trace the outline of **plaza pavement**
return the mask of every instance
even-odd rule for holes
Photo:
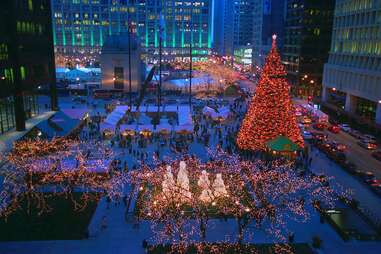
[[[150,226],[145,222],[139,223],[139,227],[134,226],[134,222],[130,220],[126,221],[124,216],[125,208],[123,204],[116,206],[112,203],[109,210],[106,207],[106,201],[102,200],[99,205],[93,218],[93,231],[90,235],[89,239],[84,240],[62,241],[7,242],[0,243],[0,254],[7,254],[93,254],[110,253],[115,254],[136,254],[145,253],[142,247],[142,242],[145,238],[149,241],[152,236]],[[319,216],[315,213],[313,217],[305,224],[296,223],[290,220],[287,227],[295,234],[295,242],[310,242],[313,236],[318,235],[323,241],[322,249],[318,253],[325,254],[357,254],[361,253],[372,254],[379,254],[380,242],[360,242],[354,241],[344,242],[329,225],[320,223]],[[206,235],[209,242],[228,240],[230,242],[236,241],[237,229],[235,220],[231,219],[227,221],[213,220],[210,221]],[[249,225],[248,231],[251,233],[245,233],[245,241],[255,243],[265,243],[272,242],[273,238],[268,236],[263,230],[259,229],[254,225]],[[107,219],[107,227],[103,232],[100,228],[100,220],[104,215]]]
[[[135,254],[145,253],[142,247],[142,241],[145,239],[149,240],[152,235],[150,227],[146,222],[141,222],[137,228],[132,219],[125,220],[125,209],[123,202],[118,206],[111,204],[107,210],[106,200],[102,199],[97,208],[89,227],[89,239],[83,240],[59,241],[6,242],[0,242],[0,254],[96,254],[105,253],[120,254]],[[361,253],[372,254],[380,253],[381,242],[362,242],[354,241],[344,242],[328,224],[322,224],[318,214],[314,213],[312,217],[307,223],[303,224],[292,221],[288,222],[289,230],[295,234],[295,242],[306,242],[310,243],[313,236],[318,235],[323,241],[322,249],[318,253],[327,254],[357,254]],[[316,173],[323,173],[328,176],[334,176],[343,187],[353,189],[355,198],[359,200],[361,204],[381,215],[381,204],[380,199],[359,182],[322,154],[315,149],[313,153],[312,171]],[[208,226],[207,235],[207,241],[227,240],[232,242],[236,240],[237,227],[234,220],[223,221],[212,220]],[[253,238],[246,238],[245,241],[257,243],[270,242],[274,240],[257,227],[250,225],[249,230]],[[205,154],[205,147],[193,142],[190,146],[191,152],[200,156]],[[103,232],[101,228],[101,220],[104,215],[107,219],[107,227]],[[136,159],[125,154],[125,159],[130,163],[137,163]],[[155,150],[155,144],[148,147],[150,154]],[[217,142],[216,138],[212,138],[211,142],[214,146]],[[126,187],[126,193],[130,192],[130,187]],[[166,149],[162,149],[164,154],[169,153]]]

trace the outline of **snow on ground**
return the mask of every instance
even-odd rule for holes
[[[106,199],[101,199],[89,227],[90,237],[85,240],[59,241],[7,242],[0,243],[0,254],[29,254],[33,253],[54,254],[92,254],[105,253],[122,254],[130,253],[135,254],[145,253],[142,247],[142,241],[145,239],[149,240],[152,234],[149,224],[145,222],[140,222],[137,227],[131,216],[125,216],[126,212],[123,202],[117,206],[113,204],[107,209]],[[327,223],[321,224],[319,215],[314,211],[312,218],[304,224],[288,221],[288,229],[295,234],[295,242],[306,242],[310,243],[313,236],[318,235],[323,241],[321,253],[330,254],[356,254],[360,253],[373,254],[380,253],[381,242],[362,242],[352,241],[344,242],[332,228]],[[361,183],[315,149],[313,153],[312,172],[323,173],[328,176],[334,176],[336,181],[344,187],[353,189],[355,198],[359,200],[361,204],[381,215],[381,205],[380,198],[376,196]],[[237,228],[235,220],[231,219],[227,221],[213,220],[209,223],[207,234],[207,241],[236,241]],[[249,225],[248,230],[253,238],[246,237],[245,241],[258,243],[273,242],[273,238],[268,236],[262,229],[258,229],[255,225]],[[157,143],[148,145],[147,148],[139,148],[135,143],[132,149],[148,153],[148,158],[151,158],[153,153],[160,148],[160,158],[172,155],[168,145],[161,147]],[[138,163],[137,156],[128,153],[126,148],[113,147],[115,151],[123,161],[127,161],[129,168]],[[194,140],[189,147],[189,153],[194,154],[203,160],[207,159],[206,146]],[[217,133],[209,129],[211,136],[209,147],[215,147],[219,142]],[[107,229],[102,232],[100,228],[101,220],[104,215],[107,219]],[[92,114],[99,112],[104,115],[104,105],[99,104]],[[72,108],[72,101],[62,102],[61,107]],[[127,186],[125,193],[131,192],[131,186]],[[133,200],[130,213],[134,204]]]

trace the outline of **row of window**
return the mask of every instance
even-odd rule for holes
[[[361,54],[368,54],[381,56],[381,41],[379,40],[351,40],[346,41],[339,41],[333,42],[333,50],[331,50],[335,53],[340,53]]]
[[[64,4],[82,4],[86,5],[89,4],[116,5],[131,5],[133,4],[146,5],[144,4],[160,6],[160,1],[154,1],[150,0],[148,1],[142,0],[138,1],[132,0],[56,0],[54,1],[59,1],[63,3]],[[165,5],[170,6],[202,6],[208,5],[209,1],[210,0],[189,1],[182,1],[174,0],[172,1],[166,1]]]
[[[17,28],[16,28],[18,33],[23,33],[35,35],[37,34],[42,35],[43,33],[43,26],[40,24],[36,24],[32,22],[18,21],[17,22]]]
[[[349,0],[345,1],[339,2],[336,4],[335,13],[339,15],[342,14],[347,14],[353,12],[362,11],[373,8],[377,0]]]
[[[334,19],[334,23],[333,27],[342,27],[361,26],[365,26],[374,25],[378,23],[379,25],[381,22],[381,10],[377,10],[379,11],[365,12],[359,13],[343,16],[336,16]]]
[[[355,40],[366,39],[364,40],[373,39],[377,39],[381,38],[381,27],[377,26],[378,27],[370,27],[350,28],[338,29],[334,29],[333,34],[333,41],[338,40]]]
[[[15,118],[14,101],[12,97],[8,97],[6,98],[1,98],[0,101],[0,134],[1,134],[15,127]],[[41,111],[40,106],[38,104],[36,96],[32,95],[28,95],[23,97],[24,110],[25,114],[25,118],[28,119],[35,116],[36,115]]]
[[[368,70],[375,71],[381,71],[381,58],[377,57],[354,56],[350,55],[338,54],[331,54],[329,58],[329,63],[332,64],[348,67],[350,67]]]

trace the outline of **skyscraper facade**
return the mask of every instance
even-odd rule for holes
[[[41,88],[46,88],[51,94],[51,103],[52,109],[56,109],[57,105],[55,90],[55,73],[50,0],[2,0],[0,3],[0,111],[0,134],[16,127],[16,130],[21,131],[25,129],[25,119],[36,116],[40,111],[36,95]]]
[[[53,0],[54,40],[57,63],[62,65],[68,62],[76,63],[77,61],[90,62],[97,62],[101,48],[105,41],[107,36],[116,35],[129,32],[129,28],[139,37],[146,62],[156,61],[160,40],[162,40],[163,54],[163,60],[180,60],[189,56],[189,47],[191,42],[193,49],[193,57],[198,58],[206,57],[210,53],[213,37],[213,0]]]
[[[377,0],[336,0],[331,49],[328,62],[324,67],[323,92],[323,101],[339,110],[344,109],[346,113],[352,116],[361,118],[371,123],[381,124],[381,1]]]
[[[215,39],[214,50],[220,55],[224,56],[228,55],[229,56],[233,55],[235,50],[252,44],[253,35],[253,30],[254,6],[255,0],[237,0],[233,1],[229,0],[217,0],[215,6],[216,19],[215,26]]]
[[[328,0],[324,1],[318,0],[287,0],[284,41],[283,56],[283,62],[286,66],[290,82],[291,82],[294,95],[312,99],[313,96],[320,96],[323,68],[327,60],[331,42],[334,5],[335,0]]]
[[[253,49],[253,65],[259,69],[264,63],[265,57],[269,52],[271,48],[272,42],[272,37],[275,33],[277,36],[277,43],[278,49],[282,52],[283,47],[284,35],[285,9],[285,4],[286,0],[256,0],[254,6],[253,31],[252,47]]]

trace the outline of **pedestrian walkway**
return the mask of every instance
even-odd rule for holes
[[[125,207],[122,201],[120,205],[110,204],[110,209],[107,209],[105,204],[101,205],[97,211],[101,216],[106,216],[107,226],[104,230],[100,230],[94,235],[90,235],[89,239],[82,240],[54,241],[12,242],[0,243],[0,254],[28,254],[33,253],[56,254],[106,254],[110,253],[117,254],[141,254],[145,253],[142,244],[143,240],[147,240],[151,243],[153,235],[151,228],[148,222],[140,222],[137,227],[133,221],[125,221]],[[319,253],[324,254],[356,254],[360,253],[375,254],[379,253],[380,244],[377,242],[360,242],[354,241],[344,242],[327,223],[321,223],[318,213],[314,213],[311,219],[306,223],[300,223],[292,221],[292,219],[287,220],[287,228],[294,233],[295,238],[295,242],[304,242],[311,243],[312,236],[319,236],[322,240],[322,248]],[[237,242],[237,225],[235,219],[230,219],[226,221],[214,219],[208,223],[208,228],[206,234],[206,240],[210,242],[220,241]],[[252,223],[245,234],[245,242],[256,243],[270,243],[274,241],[274,238],[266,233],[263,229],[258,228]],[[100,222],[97,226],[101,227]]]
[[[122,254],[140,254],[146,253],[142,247],[143,239],[152,242],[153,233],[149,222],[138,222],[129,216],[126,221],[126,208],[122,199],[119,204],[109,203],[105,198],[100,201],[89,226],[89,238],[82,240],[51,241],[15,242],[0,242],[0,254],[29,254],[33,253],[54,254],[99,254],[103,253]],[[292,218],[285,218],[289,232],[294,232],[295,242],[302,242],[311,243],[312,236],[318,236],[323,240],[321,254],[356,254],[360,253],[377,254],[381,246],[379,242],[358,242],[354,241],[344,242],[327,223],[321,223],[319,214],[310,207],[312,216],[306,223],[295,222]],[[219,125],[211,125],[205,119],[199,118],[200,129],[189,143],[189,149],[188,154],[195,154],[202,159],[207,159],[206,147],[215,147],[221,143],[223,147],[231,145],[227,138],[236,131],[240,119],[236,118],[229,129]],[[379,207],[378,200],[373,197],[369,198],[369,194],[362,185],[322,154],[314,152],[312,162],[312,172],[323,173],[328,176],[334,175],[345,188],[353,188],[357,194],[356,198],[362,200],[366,199],[371,207]],[[149,163],[155,150],[159,150],[162,157],[175,154],[170,152],[169,145],[158,146],[159,140],[154,139],[144,148],[140,148],[137,141],[132,142],[131,149],[139,152],[139,156],[129,152],[128,148],[121,148],[116,145],[111,147],[122,162],[127,161],[130,170],[140,160]],[[206,235],[206,240],[210,242],[222,241],[237,242],[237,223],[233,218],[226,221],[216,219],[212,219],[208,224]],[[258,228],[252,223],[245,234],[244,241],[252,243],[270,243],[275,241],[273,236],[266,233],[262,228]],[[208,136],[208,141],[198,142],[198,138],[202,139],[203,130]],[[131,203],[130,212],[132,212],[135,204],[135,197]],[[124,194],[129,194],[131,189],[128,185]],[[141,157],[141,152],[149,154]],[[196,241],[198,236],[195,236]]]

